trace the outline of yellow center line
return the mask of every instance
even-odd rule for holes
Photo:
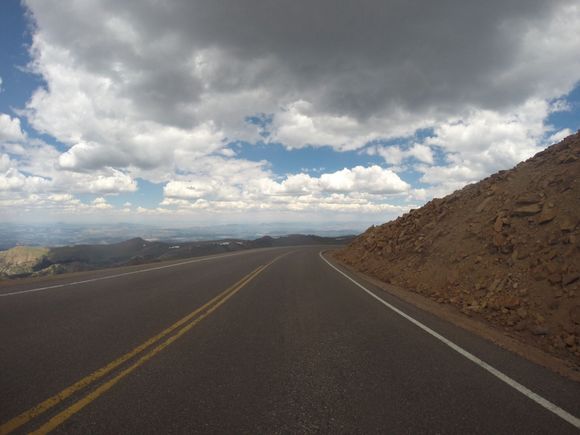
[[[142,356],[133,364],[108,381],[100,385],[94,390],[52,418],[46,423],[34,431],[30,432],[31,435],[37,435],[46,434],[53,430],[113,387],[118,382],[141,366],[183,335],[218,308],[241,289],[249,280],[240,284],[217,303],[210,308],[202,315],[196,318],[162,343]],[[263,266],[254,276],[254,277],[267,267]]]
[[[66,399],[75,393],[93,383],[109,373],[122,364],[136,356],[181,326],[189,321],[201,312],[208,310],[201,318],[206,317],[208,313],[214,311],[207,309],[218,302],[217,306],[221,305],[220,300],[227,300],[233,294],[245,285],[272,263],[283,256],[281,256],[264,266],[261,266],[215,297],[205,304],[184,317],[172,325],[127,353],[66,388],[60,392],[14,418],[0,426],[0,434],[5,435],[26,424],[35,418]]]

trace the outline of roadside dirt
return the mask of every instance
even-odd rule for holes
[[[494,328],[503,334],[562,360],[575,370],[580,370],[580,131],[508,171],[502,171],[441,199],[434,199],[421,208],[410,212],[395,220],[369,229],[344,249],[333,254],[335,258],[356,270],[384,282],[422,295],[439,304],[452,306],[468,317]]]

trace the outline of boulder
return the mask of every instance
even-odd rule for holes
[[[576,228],[577,224],[577,219],[574,219],[569,216],[564,216],[558,219],[558,224],[561,231],[566,232],[570,232],[574,230]]]
[[[552,221],[556,216],[557,214],[556,209],[552,208],[544,208],[538,217],[538,221],[536,221],[540,224],[545,224]]]
[[[511,215],[515,217],[521,217],[532,216],[541,212],[543,207],[537,203],[532,204],[520,205],[513,209]]]

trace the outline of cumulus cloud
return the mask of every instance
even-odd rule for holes
[[[92,204],[95,208],[100,209],[109,209],[113,207],[108,203],[104,197],[98,197],[93,200]]]
[[[330,174],[323,174],[320,178],[320,183],[324,191],[333,192],[360,192],[378,194],[387,194],[398,193],[406,191],[409,187],[407,183],[400,179],[398,175],[388,169],[384,169],[375,165],[367,168],[360,166],[351,169],[346,169]]]
[[[371,146],[366,149],[366,153],[370,155],[378,155],[384,159],[386,163],[393,165],[399,165],[405,160],[413,158],[420,162],[430,164],[434,164],[434,157],[432,148],[426,145],[418,143],[416,143],[404,149],[400,145],[382,146]]]
[[[133,192],[137,190],[137,183],[128,175],[116,170],[112,170],[110,176],[103,175],[99,175],[88,182],[87,187],[87,191],[94,193],[108,193],[129,192]]]
[[[237,6],[225,1],[115,2],[104,0],[79,0],[74,8],[62,1],[25,0],[34,24],[30,69],[43,77],[47,86],[37,89],[19,116],[25,116],[35,130],[52,136],[65,145],[65,150],[33,142],[22,131],[19,119],[0,113],[0,135],[4,191],[21,189],[41,195],[88,193],[103,195],[137,191],[137,177],[164,184],[164,206],[203,210],[246,210],[251,209],[392,211],[384,197],[399,195],[409,201],[422,200],[513,165],[569,131],[553,132],[545,119],[555,110],[566,110],[565,96],[580,79],[580,7],[575,0],[494,0],[486,2],[365,0],[361,2],[305,1],[268,2],[249,0]],[[354,151],[382,157],[391,168],[357,166],[313,176],[303,173],[280,177],[263,161],[253,162],[237,155],[236,141],[282,144],[287,150],[325,146],[339,152]],[[426,186],[413,188],[394,173],[396,165],[414,169]],[[417,139],[419,128],[433,132],[427,138]],[[248,122],[249,117],[259,114],[263,122]]]
[[[501,112],[486,110],[472,110],[468,116],[440,124],[434,129],[433,134],[425,139],[421,145],[440,150],[445,157],[445,163],[436,165],[418,164],[414,168],[422,174],[420,181],[431,186],[432,195],[444,195],[468,183],[474,182],[501,169],[508,169],[538,152],[548,144],[556,142],[572,132],[568,128],[550,135],[552,128],[546,121],[548,114],[565,109],[561,104],[554,105],[545,100],[532,99],[514,109]]]
[[[110,219],[119,218],[122,211],[116,209],[103,198],[99,197],[88,203],[84,203],[71,194],[57,193],[50,194],[39,192],[35,193],[17,192],[0,192],[0,211],[3,217],[21,220],[29,218],[36,219],[40,218],[44,219],[50,218],[62,220],[73,219],[83,217],[91,219],[98,218]]]
[[[212,197],[222,199],[237,198],[241,194],[251,192],[268,196],[277,196],[284,195],[295,196],[319,193],[346,193],[358,194],[362,193],[377,194],[392,194],[404,192],[411,187],[392,171],[376,166],[366,167],[358,166],[351,169],[345,169],[332,173],[323,174],[319,177],[315,177],[302,173],[287,176],[284,180],[278,182],[268,177],[265,173],[259,178],[249,178],[233,185],[229,184],[230,178],[225,178],[220,182],[215,179],[207,180],[201,177],[187,181],[173,181],[168,183],[164,190],[165,196],[171,198],[192,199]]]
[[[245,177],[235,184],[231,184],[230,179],[226,178],[219,180],[207,180],[201,177],[169,182],[164,189],[165,199],[161,205],[187,209],[211,210],[215,212],[224,211],[270,210],[313,211],[345,211],[366,213],[401,212],[407,208],[392,205],[385,201],[389,196],[403,193],[409,190],[410,186],[391,171],[377,166],[366,167],[358,166],[351,169],[345,169],[315,177],[302,173],[290,175],[279,181],[274,180],[265,172],[258,178]]]
[[[52,201],[59,202],[67,202],[74,201],[75,199],[71,194],[59,193],[56,194],[48,195],[48,199]]]
[[[370,140],[407,134],[477,107],[484,110],[501,110],[523,104],[531,97],[553,98],[567,93],[578,80],[580,37],[575,30],[580,23],[580,8],[573,0],[558,0],[550,2],[514,0],[480,4],[451,0],[431,5],[422,1],[394,2],[370,1],[337,5],[333,2],[278,2],[275,7],[256,0],[234,9],[228,2],[174,1],[160,9],[158,3],[87,1],[79,8],[59,7],[37,0],[27,1],[38,27],[34,37],[35,67],[49,83],[49,89],[37,92],[28,107],[32,124],[68,143],[86,158],[73,161],[80,166],[105,164],[99,154],[87,151],[90,147],[115,152],[118,165],[145,165],[166,162],[154,149],[163,148],[170,157],[173,149],[183,147],[180,136],[196,135],[202,125],[205,147],[218,149],[222,138],[258,139],[256,127],[243,123],[249,113],[272,113],[271,138],[291,148],[328,145],[340,150],[361,148]],[[144,131],[153,147],[130,140],[137,131]],[[146,149],[151,158],[140,161],[135,148]],[[69,116],[60,116],[64,106]]]
[[[10,157],[6,154],[0,154],[0,173],[8,171],[8,170],[11,166],[11,162]]]
[[[11,168],[3,174],[0,174],[0,191],[36,192],[41,191],[45,191],[50,182],[44,178],[36,176],[27,176]]]
[[[28,141],[25,145],[9,146],[0,145],[0,151],[5,150],[9,152],[0,154],[0,190],[42,193],[66,194],[73,193],[116,194],[124,192],[133,192],[137,190],[137,182],[128,174],[110,167],[88,172],[62,171],[57,164],[59,153],[55,148],[40,141],[34,142]]]
[[[0,142],[21,142],[25,140],[25,136],[21,129],[20,120],[14,116],[14,118],[4,113],[0,113]]]

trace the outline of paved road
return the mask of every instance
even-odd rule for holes
[[[0,432],[104,434],[146,433],[458,433],[511,434],[580,433],[573,416],[580,416],[579,386],[409,305],[363,282],[364,287],[481,360],[556,406],[555,413],[547,409],[381,303],[330,266],[319,255],[320,247],[259,250],[163,267],[153,265],[61,277],[0,286],[0,424]]]

